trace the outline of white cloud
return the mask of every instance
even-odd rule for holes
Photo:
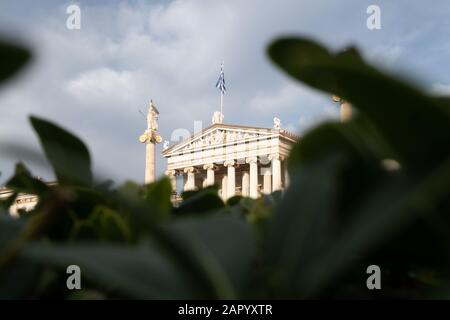
[[[298,86],[288,84],[279,88],[275,91],[264,92],[262,91],[257,92],[255,96],[249,101],[249,106],[257,111],[266,113],[270,113],[282,111],[290,106],[292,103],[300,101],[302,96],[302,92]]]
[[[137,83],[135,75],[129,71],[116,71],[109,68],[100,68],[85,72],[83,72],[74,79],[67,82],[64,89],[71,95],[82,102],[86,102],[86,101],[99,103],[99,107],[109,107],[104,103],[112,100],[119,101],[124,103],[133,101],[137,94]]]
[[[312,91],[306,87],[297,83],[290,82],[274,90],[264,92],[260,91],[250,100],[249,105],[256,112],[263,115],[266,114],[269,116],[278,116],[286,114],[300,114],[297,123],[290,118],[281,119],[284,127],[288,130],[294,132],[303,132],[322,121],[337,118],[337,108],[331,104],[331,98],[326,95],[322,95]]]
[[[436,83],[432,85],[430,91],[432,94],[445,96],[449,96],[450,94],[450,84],[448,84]]]
[[[395,44],[389,45],[382,44],[374,47],[369,50],[364,51],[368,59],[372,60],[380,66],[386,68],[390,69],[396,65],[399,61],[405,49],[400,45]]]

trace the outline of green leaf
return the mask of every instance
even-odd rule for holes
[[[432,167],[426,176],[408,175],[402,170],[390,173],[381,169],[377,152],[371,152],[369,147],[349,131],[347,125],[325,124],[311,132],[294,148],[292,158],[291,185],[287,191],[283,201],[275,213],[268,242],[270,258],[275,264],[274,286],[279,288],[278,293],[287,296],[310,296],[336,280],[337,276],[346,270],[359,253],[373,258],[371,249],[380,250],[381,246],[389,246],[389,241],[394,234],[402,237],[400,231],[418,219],[417,212],[421,212],[426,217],[432,217],[432,209],[440,204],[448,193],[450,177],[448,163],[434,172]],[[415,263],[427,261],[429,265],[433,263],[424,253],[435,249],[436,245],[429,241],[427,250],[419,254],[416,245],[413,251],[417,253]],[[396,245],[397,251],[393,254],[406,259],[406,250]],[[439,253],[442,264],[445,254],[445,250]],[[413,242],[403,242],[407,247]],[[352,234],[356,238],[348,238]]]
[[[30,118],[33,127],[38,135],[46,156],[52,166],[59,183],[62,184],[73,185],[90,186],[92,182],[91,161],[88,149],[82,141],[78,138],[64,129],[48,121],[32,116]]]
[[[140,196],[141,186],[131,183],[127,183],[120,187],[118,191],[110,194],[104,193],[103,195],[118,212],[128,214],[130,223],[135,238],[141,238],[150,236],[154,242],[167,257],[177,266],[183,266],[181,272],[185,274],[195,286],[196,296],[203,297],[230,298],[232,295],[232,291],[222,289],[230,287],[222,284],[212,277],[208,269],[209,259],[204,260],[204,252],[192,245],[192,243],[178,232],[174,232],[169,228],[162,229],[157,223],[159,220],[154,218],[152,206]],[[224,202],[220,202],[222,206]]]
[[[35,264],[27,262],[22,259],[16,259],[11,261],[9,257],[10,252],[9,249],[12,245],[24,227],[24,222],[20,219],[14,219],[9,216],[0,214],[0,299],[16,299],[29,297],[35,284],[39,278],[39,269]]]
[[[336,219],[337,181],[337,170],[343,163],[346,158],[335,156],[334,158],[326,159],[309,166],[305,166],[301,170],[295,171],[291,178],[291,184],[285,195],[283,200],[276,209],[270,222],[268,236],[265,240],[268,251],[269,264],[273,270],[272,278],[269,278],[269,285],[273,286],[277,296],[286,297],[300,297],[303,289],[296,286],[295,280],[306,265],[322,251],[333,236],[333,227]]]
[[[278,40],[271,44],[268,50],[270,58],[288,74],[312,87],[337,95],[349,101],[356,108],[370,119],[380,131],[399,156],[401,163],[408,167],[425,169],[431,165],[436,165],[445,160],[450,148],[450,113],[441,102],[422,93],[413,86],[377,70],[364,62],[355,49],[351,48],[343,52],[333,54],[323,47],[309,40],[298,38],[287,38]]]
[[[72,238],[74,238],[86,240],[90,238],[96,239],[101,242],[129,242],[132,237],[131,231],[126,218],[121,214],[107,206],[97,205],[90,214],[87,219],[80,220],[76,220],[72,233]]]
[[[163,178],[153,183],[144,185],[143,188],[143,195],[147,202],[151,205],[153,210],[157,211],[159,216],[162,218],[165,218],[171,213],[172,207],[171,199],[172,189],[170,181],[168,178]]]
[[[316,294],[349,266],[356,255],[367,255],[383,245],[389,246],[391,241],[395,241],[395,235],[402,231],[407,226],[416,221],[420,216],[425,217],[431,214],[435,206],[447,198],[450,187],[450,159],[421,179],[401,178],[384,186],[380,186],[352,215],[354,218],[339,235],[320,254],[316,259],[310,261],[310,265],[299,271],[298,286],[303,288],[305,294]],[[448,269],[450,265],[449,245],[445,244],[447,249],[439,252],[441,259],[441,266],[446,268],[446,278],[450,276]],[[397,251],[396,255],[404,256],[404,251]],[[429,247],[425,250],[434,250],[434,247]],[[421,263],[428,263],[422,259]]]
[[[103,195],[108,201],[110,206],[114,208],[120,213],[129,215],[130,221],[134,227],[133,232],[142,232],[146,233],[157,223],[163,221],[164,213],[159,209],[159,205],[165,202],[162,198],[157,200],[162,202],[159,204],[153,205],[149,198],[145,199],[145,189],[146,187],[130,181],[127,181],[112,192],[103,193]]]
[[[16,165],[14,176],[6,183],[6,187],[16,191],[31,194],[43,196],[49,192],[49,187],[42,181],[37,179],[32,176],[27,168],[21,162]]]
[[[48,245],[36,244],[27,246],[23,252],[23,256],[30,260],[39,262],[46,265],[58,266],[64,270],[68,266],[74,264],[80,266],[82,274],[92,282],[99,284],[108,291],[118,292],[125,297],[143,299],[184,299],[192,297],[194,293],[191,283],[179,270],[183,266],[175,266],[162,254],[153,247],[145,245],[138,247],[119,245],[85,243],[87,244],[61,245]]]
[[[230,297],[241,297],[249,285],[254,273],[253,264],[256,257],[256,239],[249,225],[244,220],[223,214],[212,214],[214,215],[181,218],[175,221],[171,226],[174,232],[185,236],[186,241],[192,241],[192,248],[196,248],[206,265],[209,273],[224,294]]]
[[[34,289],[37,285],[40,279],[41,273],[41,266],[22,258],[18,258],[13,261],[4,269],[0,271],[0,299],[2,300],[9,299],[7,300],[18,299],[34,299],[33,295]]]
[[[255,243],[250,228],[241,220],[222,215],[213,215],[208,217],[188,218],[182,219],[166,227],[161,234],[154,235],[154,243],[136,246],[110,245],[102,245],[91,243],[68,245],[54,245],[32,244],[24,248],[22,256],[30,261],[64,268],[72,264],[80,265],[83,276],[105,288],[107,292],[117,293],[124,297],[139,298],[174,299],[203,298],[233,298],[245,288],[251,276],[251,266],[255,253]],[[228,238],[231,233],[234,237]]]
[[[305,171],[310,170],[318,163],[325,163],[337,157],[342,157],[342,164],[331,173],[336,177],[339,196],[334,202],[341,220],[347,216],[346,211],[355,206],[361,201],[379,184],[395,172],[391,172],[385,169],[382,164],[383,159],[393,154],[382,137],[361,118],[351,121],[343,124],[339,123],[325,123],[308,132],[293,148],[288,159],[288,164],[290,175],[295,176],[297,171]],[[366,186],[361,189],[361,185]]]
[[[342,283],[338,279],[353,277],[351,271],[364,270],[364,262],[376,260],[391,270],[402,270],[408,275],[415,267],[430,268],[437,272],[449,265],[448,244],[448,220],[442,208],[450,187],[449,157],[450,143],[450,116],[448,99],[427,96],[411,85],[383,73],[366,64],[355,49],[334,54],[314,42],[303,39],[281,39],[269,47],[269,55],[289,75],[315,88],[335,94],[349,101],[360,111],[348,123],[326,123],[307,133],[291,151],[289,162],[291,185],[273,217],[268,239],[269,255],[273,270],[273,278],[269,281],[279,295],[290,297],[312,297],[331,287],[339,292]],[[414,243],[409,240],[424,232],[426,240],[408,250],[400,246],[390,246],[392,240],[408,246]],[[386,157],[400,162],[400,169],[389,171],[381,163]],[[398,268],[403,258],[410,262],[409,269]],[[433,253],[439,257],[430,259]],[[384,282],[385,289],[391,284]]]
[[[188,191],[183,193],[183,200],[179,206],[174,209],[174,213],[178,214],[195,213],[200,214],[209,212],[223,208],[224,204],[222,200],[218,195],[218,190],[216,186],[212,186],[210,187],[204,188],[198,191]]]
[[[296,143],[290,152],[288,160],[288,168],[291,172],[297,166],[303,164],[312,164],[317,161],[327,157],[335,155],[337,153],[347,153],[357,158],[356,162],[360,162],[366,165],[373,165],[378,166],[382,160],[388,158],[394,160],[397,156],[381,133],[363,117],[359,116],[357,118],[345,123],[328,122],[320,125],[307,132],[298,143]]]
[[[6,41],[0,41],[0,83],[11,77],[19,71],[30,59],[31,55],[29,51],[15,44],[4,42]]]
[[[242,198],[242,196],[238,195],[236,195],[232,197],[227,200],[226,204],[229,206],[234,206],[240,203],[240,202]]]
[[[24,226],[24,221],[10,217],[9,215],[0,214],[0,255],[4,249],[10,244],[11,244],[20,231]]]
[[[108,201],[103,194],[94,188],[82,187],[69,187],[71,188],[57,186],[53,189],[67,194],[68,201],[66,204],[68,208],[72,211],[74,218],[79,219],[88,219],[97,206],[104,206],[108,205]]]

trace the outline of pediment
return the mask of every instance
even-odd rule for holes
[[[215,147],[232,143],[243,143],[250,141],[266,138],[277,135],[277,131],[272,129],[225,125],[219,123],[208,128],[186,140],[179,143],[163,151],[163,156],[168,156],[182,152],[189,152],[211,147]]]

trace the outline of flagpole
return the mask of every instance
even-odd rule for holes
[[[223,111],[223,99],[224,93],[222,89],[221,91],[221,122],[223,123],[224,116]],[[221,67],[221,71],[223,74],[224,70],[223,70],[224,68],[224,63],[222,60]]]
[[[223,61],[221,65],[221,70],[219,78],[216,85],[217,88],[220,89],[220,121],[222,124],[224,116],[223,113],[223,101],[225,90],[226,92],[225,86],[225,82],[223,68]]]
[[[223,93],[221,90],[221,97],[220,101],[221,101],[220,105],[221,109],[220,108],[221,115],[221,119],[222,117],[221,121],[223,122],[224,115],[223,114]]]

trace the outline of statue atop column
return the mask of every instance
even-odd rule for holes
[[[157,121],[158,119],[159,113],[155,106],[151,100],[148,107],[147,118],[147,128],[144,132],[139,138],[139,142],[146,144],[146,150],[145,173],[145,184],[151,183],[155,181],[155,143],[162,143],[162,138],[158,132],[158,125]]]
[[[159,116],[159,112],[158,111],[154,105],[152,100],[151,100],[148,108],[147,119],[148,130],[157,131],[158,129],[158,125],[157,121]]]
[[[157,131],[158,129],[158,125],[157,121],[159,116],[159,112],[153,103],[152,99],[149,104],[147,115],[147,130],[140,136],[139,140],[143,143],[161,143],[162,139],[160,135],[159,135]]]

